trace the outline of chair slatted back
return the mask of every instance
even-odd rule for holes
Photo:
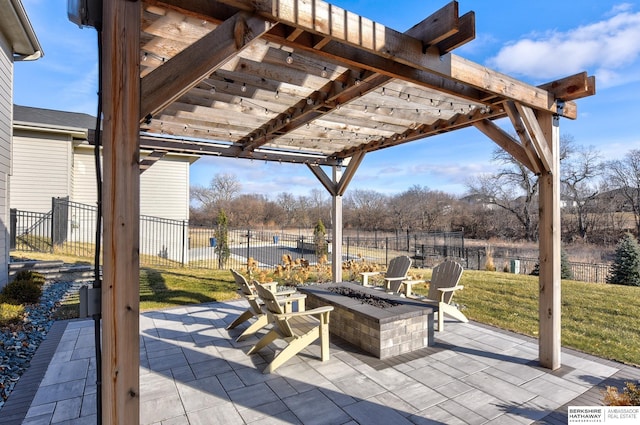
[[[394,258],[390,260],[388,268],[385,274],[385,277],[392,278],[402,277],[406,277],[409,270],[411,266],[412,262],[411,258],[405,255]]]
[[[288,320],[282,319],[277,319],[274,315],[284,314],[285,312],[282,304],[278,302],[276,295],[273,292],[266,288],[256,281],[253,281],[254,285],[259,296],[264,303],[271,320],[277,328],[278,333],[283,337],[293,337],[294,333]]]
[[[233,276],[238,287],[238,289],[248,301],[251,309],[255,315],[263,314],[258,297],[254,288],[247,282],[246,278],[234,269],[230,269]]]
[[[434,268],[432,274],[431,281],[429,288],[428,298],[432,300],[440,301],[442,296],[438,288],[451,288],[457,286],[463,272],[463,268],[458,262],[447,260]],[[442,301],[449,305],[453,296],[453,292],[446,292]]]

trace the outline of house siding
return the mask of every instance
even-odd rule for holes
[[[155,163],[140,176],[140,214],[168,219],[183,220],[188,220],[189,214],[189,162],[183,158],[172,157],[168,156]],[[73,201],[94,206],[97,201],[95,177],[95,162],[93,152],[90,148],[76,148],[74,155],[74,170]]]
[[[35,212],[50,212],[52,197],[65,197],[70,195],[71,189],[70,177],[72,144],[69,136],[48,133],[45,139],[42,133],[17,130],[14,135],[13,148],[14,159],[10,201],[11,208]]]
[[[189,163],[183,159],[168,156],[154,164],[141,175],[141,192],[140,196],[141,208],[141,214],[178,220],[189,220]]]
[[[8,281],[9,247],[9,221],[8,182],[11,169],[12,118],[13,92],[13,64],[12,53],[8,41],[4,38],[0,31],[0,288],[4,287]]]

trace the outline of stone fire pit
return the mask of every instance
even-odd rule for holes
[[[382,359],[410,352],[434,344],[434,314],[433,306],[413,300],[386,293],[382,291],[348,282],[333,283],[301,287],[297,289],[307,295],[306,304],[308,309],[331,304],[335,308],[330,317],[330,333],[338,336],[370,353],[378,358]],[[364,303],[356,297],[339,294],[329,289],[333,287],[345,288],[341,291],[352,295],[357,293],[366,295],[360,298],[374,298],[388,301],[389,305],[382,308],[372,305],[379,301]]]

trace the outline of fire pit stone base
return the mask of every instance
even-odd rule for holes
[[[417,301],[389,294],[382,291],[348,282],[334,283],[300,287],[299,291],[307,295],[306,304],[308,309],[326,305],[332,305],[334,309],[330,316],[330,333],[338,336],[370,353],[378,358],[382,359],[410,352],[433,344],[434,335],[433,306]],[[337,285],[343,286],[353,291],[364,292],[379,298],[385,299],[398,304],[391,307],[381,308],[371,305],[363,304],[360,300],[331,292],[328,288]]]

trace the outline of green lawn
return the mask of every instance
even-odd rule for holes
[[[576,281],[562,280],[562,345],[602,357],[640,366],[640,287],[586,283]],[[538,337],[538,278],[533,276],[517,275],[507,273],[466,270],[460,280],[465,289],[457,292],[454,301],[459,304],[469,319],[488,324],[523,334]],[[426,286],[415,290],[426,294]]]

